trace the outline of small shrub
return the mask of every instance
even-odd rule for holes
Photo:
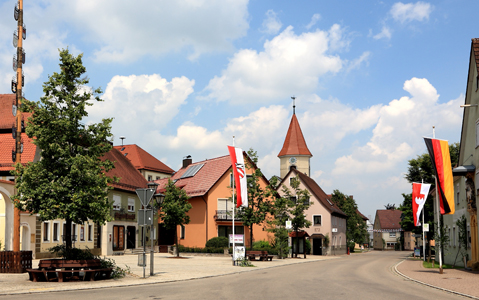
[[[124,269],[116,265],[116,264],[115,260],[109,258],[103,257],[104,258],[98,257],[98,260],[99,258],[101,264],[101,268],[112,268],[112,271],[110,277],[114,279],[118,279],[127,276],[125,275],[131,273],[131,270],[129,266],[128,266]],[[99,275],[102,276],[102,274]]]
[[[308,239],[306,239],[305,242],[305,248],[306,254],[310,254],[311,250],[311,241]]]
[[[242,267],[256,267],[246,258],[242,258],[244,259],[240,259],[236,260],[236,265]]]
[[[229,246],[229,239],[226,237],[214,237],[207,241],[205,247],[218,248],[225,248]]]
[[[63,259],[74,260],[85,260],[93,259],[97,258],[93,255],[88,247],[86,249],[72,248],[68,250],[64,244],[63,244],[52,247],[48,249],[48,251],[54,254],[58,257],[62,257]]]
[[[354,253],[355,242],[349,242],[348,245],[350,252],[350,253]]]

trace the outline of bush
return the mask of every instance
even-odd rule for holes
[[[186,247],[182,245],[179,245],[179,252],[194,253],[224,253],[224,248],[210,247],[201,248],[195,247]]]
[[[93,255],[88,247],[86,249],[72,248],[68,250],[67,250],[65,245],[63,244],[49,248],[48,251],[64,259],[73,260],[85,260],[94,259],[97,258]]]
[[[355,246],[355,242],[349,242],[348,245],[350,252],[351,253],[355,252],[354,251]]]
[[[306,239],[305,242],[305,248],[306,254],[310,254],[311,250],[311,241],[308,239]]]
[[[253,245],[253,250],[260,251],[267,251],[269,255],[270,254],[273,255],[277,255],[278,253],[278,249],[277,249],[268,243],[270,242],[263,240],[252,243],[254,244]]]
[[[205,247],[216,248],[225,248],[229,246],[229,239],[226,237],[214,237],[207,241]]]

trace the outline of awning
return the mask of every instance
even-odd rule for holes
[[[310,237],[310,239],[324,239],[325,237],[323,234],[319,233],[314,233],[316,234],[312,234]]]
[[[460,166],[453,169],[453,176],[466,176],[467,173],[475,172],[475,166],[473,165],[467,165],[465,166]]]

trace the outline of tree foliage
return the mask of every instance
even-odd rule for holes
[[[174,183],[169,179],[165,189],[165,198],[161,206],[159,217],[163,223],[166,228],[175,228],[175,237],[176,249],[178,249],[178,240],[177,227],[182,226],[190,223],[190,218],[187,213],[192,207],[188,200],[189,198],[184,190],[176,187]],[[179,256],[179,251],[177,251],[177,256]]]
[[[354,198],[348,196],[342,193],[338,190],[334,190],[331,196],[331,201],[337,205],[347,216],[346,227],[346,235],[347,245],[351,242],[361,244],[368,241],[368,236],[367,227],[366,223],[358,212],[358,208]]]
[[[43,85],[44,96],[37,102],[23,100],[22,111],[34,113],[27,121],[26,134],[41,151],[41,159],[37,162],[31,162],[25,165],[16,164],[13,173],[17,177],[16,186],[17,193],[13,198],[17,207],[21,210],[37,214],[41,220],[66,219],[66,247],[71,249],[71,222],[80,224],[90,220],[101,223],[110,220],[111,203],[107,199],[109,185],[113,180],[104,174],[114,167],[113,162],[99,159],[111,149],[111,119],[103,119],[101,123],[86,125],[81,120],[88,115],[86,108],[96,101],[102,101],[99,97],[101,89],[92,90],[86,86],[89,82],[88,77],[82,77],[86,70],[82,63],[82,55],[72,56],[67,49],[62,49],[60,53],[60,73],[54,72]]]
[[[258,159],[257,152],[250,148],[247,153],[248,157],[252,161],[246,160],[246,169],[253,171],[247,178],[248,206],[246,207],[242,207],[239,215],[244,225],[249,227],[250,239],[250,244],[251,250],[253,245],[253,225],[256,224],[258,225],[263,224],[270,210],[271,203],[271,199],[274,189],[269,185],[264,188],[261,187],[260,180],[263,176],[262,172],[257,166]]]
[[[274,233],[274,244],[276,249],[278,253],[279,258],[287,257],[289,250],[288,240],[289,238],[289,231],[286,227],[286,222],[290,218],[288,205],[289,199],[285,197],[281,197],[278,193],[274,193],[275,199],[272,204],[271,208],[272,219],[268,220],[268,231]],[[277,180],[274,176],[269,182],[275,186],[277,186]]]

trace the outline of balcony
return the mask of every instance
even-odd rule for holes
[[[231,210],[216,210],[216,213],[214,217],[216,221],[232,221],[233,219]],[[235,221],[241,221],[241,212],[239,211],[237,211],[235,215]]]

